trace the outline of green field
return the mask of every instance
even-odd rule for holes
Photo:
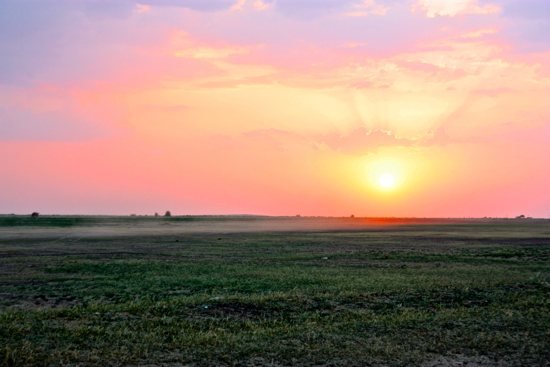
[[[550,220],[366,220],[358,218],[154,217],[40,217],[0,216],[0,366],[115,366],[119,365],[198,366],[340,366],[479,365],[486,364],[546,366],[550,361]]]

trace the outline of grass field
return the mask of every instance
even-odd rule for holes
[[[87,366],[147,365],[246,366],[378,366],[447,366],[492,364],[545,366],[550,364],[550,220],[366,220],[358,218],[148,217],[39,217],[0,216],[0,365]]]

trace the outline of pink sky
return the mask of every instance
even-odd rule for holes
[[[276,215],[467,217],[527,215],[548,218],[550,211],[550,3],[546,0],[276,0],[213,0],[103,1],[99,0],[59,1],[5,0],[0,5],[0,213],[101,214],[152,214],[169,210],[174,214],[253,214]],[[387,172],[395,178],[394,187],[382,188],[378,178]]]

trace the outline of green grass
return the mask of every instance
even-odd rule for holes
[[[210,234],[187,233],[173,236],[81,238],[5,238],[0,244],[0,365],[79,365],[86,366],[160,364],[271,366],[289,365],[388,366],[422,365],[443,357],[453,363],[502,363],[506,365],[545,365],[550,359],[550,242],[548,221],[471,222],[379,227],[350,232],[293,232]],[[100,225],[115,226],[135,218],[105,218]],[[55,225],[75,217],[58,217]],[[207,223],[209,218],[188,218]],[[219,219],[211,218],[214,227]]]

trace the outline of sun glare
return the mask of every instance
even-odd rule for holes
[[[382,186],[386,188],[389,188],[393,186],[395,181],[393,176],[390,174],[386,173],[381,176],[379,181]]]

